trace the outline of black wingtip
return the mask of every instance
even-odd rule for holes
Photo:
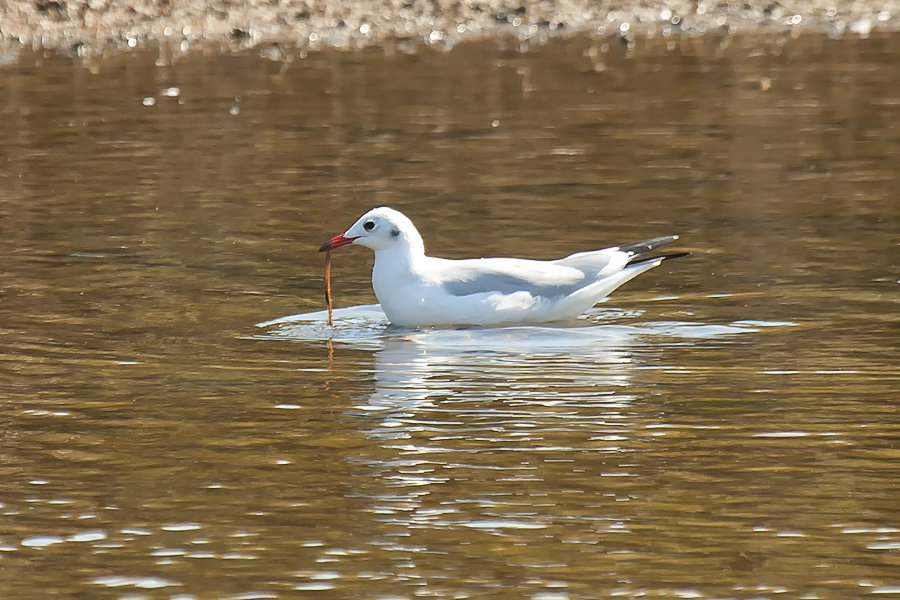
[[[620,246],[619,250],[636,256],[648,253],[660,247],[673,242],[680,238],[678,235],[671,235],[667,236],[663,236]]]
[[[674,253],[662,255],[648,256],[636,256],[627,263],[627,266],[631,266],[637,264],[659,260],[660,261],[688,256],[692,253],[689,252],[677,252],[679,253]]]

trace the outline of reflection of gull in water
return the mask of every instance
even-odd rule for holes
[[[562,523],[575,538],[594,539],[602,531],[626,532],[627,520],[618,502],[646,492],[640,451],[655,439],[661,418],[658,404],[641,390],[644,364],[653,358],[647,351],[668,339],[677,344],[756,330],[767,323],[735,323],[719,326],[673,322],[629,324],[628,314],[597,310],[585,321],[566,327],[524,326],[496,328],[407,330],[388,327],[377,305],[335,310],[335,328],[327,327],[324,312],[282,318],[262,325],[269,328],[263,339],[320,340],[374,352],[374,391],[353,407],[360,428],[373,444],[349,460],[366,468],[371,476],[359,479],[353,494],[368,501],[385,534],[378,545],[406,554],[405,539],[428,540],[428,534],[419,531],[474,529],[492,536],[521,536],[529,530],[539,533]],[[561,498],[567,502],[565,511],[557,506]]]
[[[408,409],[432,403],[437,399],[458,401],[468,399],[516,401],[558,405],[572,402],[582,406],[592,398],[620,403],[625,399],[620,393],[631,377],[634,351],[645,347],[648,339],[701,340],[756,330],[768,323],[738,322],[726,325],[711,325],[677,322],[659,322],[634,325],[601,322],[612,316],[621,317],[622,313],[595,309],[589,319],[568,327],[540,325],[486,328],[410,330],[390,327],[378,304],[334,310],[335,327],[326,326],[324,311],[295,315],[258,324],[269,329],[265,339],[330,340],[357,348],[374,350],[376,390],[369,399],[369,409]]]
[[[635,341],[634,331],[627,327],[586,327],[565,329],[532,326],[491,329],[422,331],[387,337],[375,355],[376,389],[369,402],[372,406],[399,407],[429,401],[433,398],[521,399],[537,392],[546,399],[552,393],[559,402],[562,383],[568,381],[582,389],[623,385],[627,378],[627,367],[631,361],[626,348]]]

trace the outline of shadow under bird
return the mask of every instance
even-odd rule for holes
[[[655,238],[636,243],[592,251],[581,252],[556,260],[544,261],[514,258],[445,259],[426,255],[422,238],[412,221],[402,213],[386,206],[369,210],[345,232],[334,237],[320,247],[320,253],[349,245],[360,245],[372,249],[376,255],[371,280],[375,294],[390,323],[401,326],[456,325],[487,325],[548,322],[572,319],[588,310],[624,283],[668,259],[683,256],[689,253],[646,256],[654,250],[679,238],[674,235]]]

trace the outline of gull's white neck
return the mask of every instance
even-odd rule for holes
[[[375,260],[372,273],[373,289],[382,307],[389,316],[393,314],[393,320],[420,301],[422,279],[425,272],[425,263],[424,244],[417,232],[413,230],[412,235],[408,232],[401,232],[399,239],[389,246],[375,251]]]
[[[375,251],[375,271],[389,271],[396,275],[402,275],[415,273],[421,265],[425,257],[423,240],[416,230],[410,232],[401,232],[395,242],[389,246]]]

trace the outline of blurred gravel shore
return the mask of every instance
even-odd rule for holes
[[[198,45],[214,45],[225,51],[265,45],[284,45],[302,48],[333,47],[349,49],[396,43],[447,46],[469,39],[503,36],[536,41],[573,32],[586,32],[630,38],[637,36],[753,31],[782,33],[786,31],[823,31],[838,37],[847,32],[864,36],[873,30],[896,30],[900,21],[900,0],[429,0],[0,0],[0,44],[6,53],[22,47],[49,48],[81,56],[124,47],[172,46],[185,50]]]

